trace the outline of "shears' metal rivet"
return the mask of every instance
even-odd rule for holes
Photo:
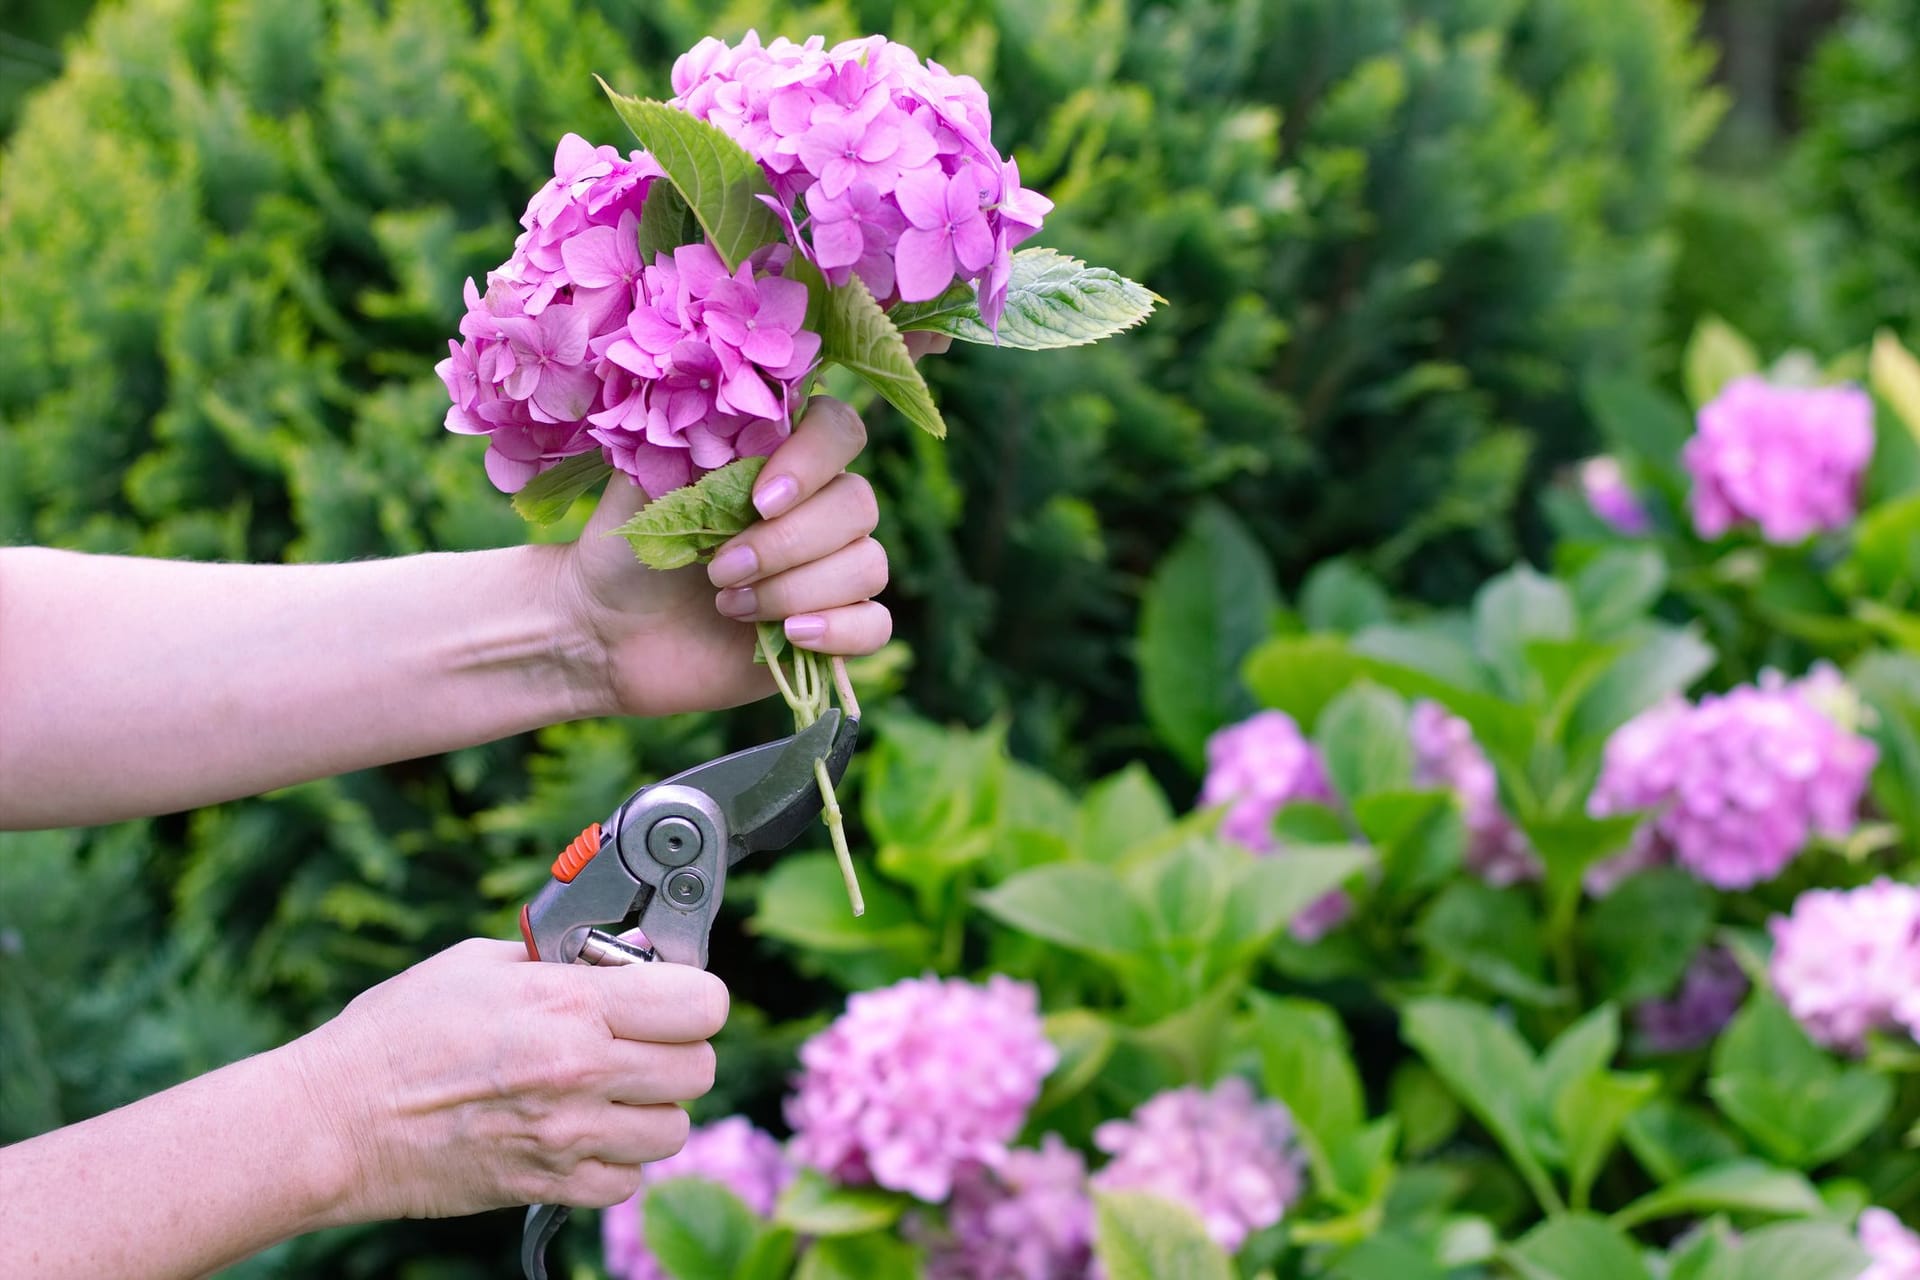
[[[664,891],[669,901],[679,907],[691,907],[699,904],[706,895],[707,887],[705,879],[697,870],[685,869],[674,873],[667,878],[664,885]]]
[[[671,816],[656,821],[647,833],[646,843],[649,853],[655,861],[664,866],[674,867],[685,866],[699,856],[702,845],[702,837],[698,827],[685,817]]]

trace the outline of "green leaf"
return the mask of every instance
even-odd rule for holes
[[[1674,399],[1636,378],[1617,375],[1594,375],[1582,385],[1586,405],[1611,448],[1635,458],[1677,491],[1684,488],[1685,478],[1681,466],[1681,452],[1694,427],[1687,409]]]
[[[1103,1263],[1108,1280],[1232,1280],[1233,1270],[1229,1257],[1209,1238],[1200,1220],[1187,1208],[1150,1194],[1127,1192],[1096,1192],[1095,1256]]]
[[[1402,1037],[1419,1053],[1501,1145],[1543,1208],[1554,1214],[1565,1208],[1532,1144],[1529,1129],[1540,1094],[1538,1070],[1532,1052],[1518,1033],[1484,1006],[1470,1001],[1447,998],[1424,998],[1409,1002],[1402,1011]]]
[[[807,1250],[794,1274],[794,1280],[919,1280],[923,1273],[921,1253],[910,1245],[883,1232],[858,1235],[832,1236],[820,1239]]]
[[[1068,1009],[1047,1015],[1044,1020],[1045,1033],[1058,1052],[1058,1061],[1045,1080],[1041,1096],[1034,1106],[1035,1114],[1043,1114],[1077,1095],[1098,1077],[1119,1044],[1119,1032],[1111,1020],[1087,1009]]]
[[[1375,900],[1388,903],[1421,899],[1451,879],[1461,866],[1467,838],[1459,801],[1451,793],[1428,791],[1380,791],[1356,799],[1351,807],[1353,816],[1367,842],[1379,853],[1381,876]]]
[[[1708,1091],[1723,1113],[1773,1158],[1797,1168],[1810,1169],[1848,1151],[1883,1123],[1894,1102],[1892,1081],[1865,1068],[1842,1067],[1816,1047],[1777,1000],[1763,991],[1754,993],[1715,1044]]]
[[[676,249],[701,242],[705,232],[681,193],[670,183],[651,186],[643,205],[637,232],[638,253],[642,262],[652,266],[661,254],[671,258]]]
[[[1294,1118],[1319,1191],[1344,1208],[1360,1208],[1367,1202],[1374,1169],[1358,1167],[1349,1155],[1366,1119],[1363,1090],[1342,1023],[1330,1008],[1310,1000],[1253,994],[1247,1030],[1260,1056],[1263,1086],[1267,1094],[1286,1105]]]
[[[1149,724],[1191,768],[1203,764],[1207,736],[1253,709],[1238,677],[1245,656],[1268,634],[1278,601],[1267,556],[1239,521],[1224,508],[1210,501],[1201,505],[1183,535],[1156,570],[1142,600],[1139,648],[1141,692]]]
[[[1584,635],[1601,639],[1611,638],[1645,616],[1665,590],[1668,574],[1666,559],[1657,549],[1647,546],[1619,546],[1608,548],[1579,570],[1572,581],[1571,588]]]
[[[900,333],[857,275],[843,285],[827,290],[821,318],[822,362],[839,364],[862,379],[909,421],[936,438],[945,439],[946,426]]]
[[[1307,577],[1300,594],[1300,613],[1308,631],[1354,633],[1367,627],[1390,622],[1393,611],[1392,600],[1386,589],[1379,581],[1346,558],[1342,557],[1322,562]]]
[[[1848,1228],[1833,1222],[1786,1222],[1772,1224],[1744,1234],[1737,1250],[1705,1274],[1703,1280],[1829,1280],[1857,1280],[1870,1261]]]
[[[1874,394],[1889,406],[1916,441],[1920,443],[1920,362],[1890,330],[1882,330],[1875,334],[1869,365],[1869,383]]]
[[[951,288],[931,302],[898,304],[892,314],[901,331],[924,330],[948,334],[963,341],[1027,350],[1040,350],[1090,344],[1142,323],[1165,299],[1108,269],[1092,267],[1049,248],[1028,248],[1015,253],[1003,312],[996,333],[983,322],[972,289]]]
[[[1476,595],[1473,606],[1476,646],[1483,660],[1498,674],[1505,689],[1516,701],[1530,701],[1539,694],[1530,684],[1526,652],[1528,642],[1540,640],[1568,640],[1574,637],[1576,625],[1573,598],[1565,585],[1522,564],[1489,581]]]
[[[866,913],[855,919],[848,909],[845,889],[836,859],[826,852],[784,856],[773,863],[760,890],[749,930],[812,951],[834,954],[880,951],[895,957],[907,972],[917,972],[932,961],[935,941],[927,928],[916,919],[910,903],[884,881],[866,886]]]
[[[1407,730],[1407,707],[1399,697],[1365,680],[1342,693],[1324,711],[1315,730],[1316,742],[1336,792],[1350,801],[1378,792],[1403,790],[1410,784],[1412,773],[1412,749]]]
[[[1561,1089],[1552,1103],[1552,1118],[1563,1143],[1571,1203],[1577,1210],[1587,1207],[1593,1185],[1611,1153],[1625,1123],[1654,1097],[1660,1083],[1657,1074],[1598,1072],[1576,1078]]]
[[[1390,1082],[1389,1093],[1392,1113],[1399,1121],[1407,1157],[1418,1157],[1436,1149],[1456,1132],[1461,1121],[1461,1108],[1454,1096],[1433,1071],[1417,1061],[1407,1060],[1397,1068]]]
[[[1642,819],[1636,814],[1593,819],[1578,812],[1561,817],[1523,822],[1521,826],[1545,865],[1550,900],[1558,902],[1578,894],[1584,873],[1594,864],[1626,849]]]
[[[1584,918],[1584,939],[1602,998],[1629,1004],[1666,995],[1680,982],[1693,957],[1706,942],[1713,926],[1714,894],[1695,877],[1673,868],[1661,868],[1631,876],[1589,909]]]
[[[1547,979],[1545,955],[1538,916],[1527,894],[1516,889],[1497,889],[1472,878],[1459,878],[1431,902],[1415,933],[1435,963],[1453,966],[1497,994],[1536,1006],[1565,1004],[1568,994]]]
[[[760,166],[746,150],[716,126],[662,103],[621,94],[599,81],[618,114],[661,167],[731,272],[754,250],[783,238],[777,214],[757,197],[775,195]]]
[[[1321,846],[1290,844],[1282,857],[1248,857],[1231,888],[1215,948],[1228,965],[1246,964],[1267,947],[1302,910],[1348,881],[1372,861],[1371,853],[1356,846],[1343,844]]]
[[[796,1248],[796,1237],[793,1231],[783,1228],[759,1229],[744,1252],[740,1263],[732,1275],[731,1280],[787,1280],[792,1275]]]
[[[1651,1280],[1651,1275],[1632,1240],[1616,1227],[1595,1216],[1574,1214],[1558,1217],[1540,1225],[1510,1248],[1510,1255],[1523,1276],[1531,1280]]]
[[[1163,792],[1143,764],[1135,762],[1091,786],[1080,806],[1080,846],[1083,856],[1094,861],[1115,862],[1129,850],[1160,836],[1174,823],[1173,811]]]
[[[1002,923],[1067,948],[1113,962],[1131,962],[1143,955],[1151,935],[1146,911],[1112,870],[1094,864],[1066,863],[1035,867],[976,895],[977,904]]]
[[[1746,1149],[1706,1109],[1668,1098],[1657,1098],[1632,1116],[1623,1130],[1627,1147],[1657,1183],[1674,1182],[1695,1171],[1740,1158]]]
[[[729,1276],[735,1271],[759,1225],[754,1215],[735,1194],[720,1184],[698,1176],[671,1177],[648,1186],[644,1200],[644,1234],[649,1248],[675,1280],[703,1280],[707,1277]]]
[[[1716,398],[1726,385],[1737,378],[1757,374],[1761,370],[1758,356],[1744,336],[1716,316],[1708,315],[1695,328],[1684,355],[1684,381],[1690,401],[1697,410]]]
[[[773,1221],[803,1236],[827,1237],[857,1235],[891,1228],[909,1204],[908,1198],[897,1193],[866,1187],[840,1187],[815,1170],[802,1168],[781,1195],[775,1207]]]
[[[765,462],[765,458],[742,458],[708,474],[695,483],[672,491],[650,502],[613,532],[627,539],[639,561],[656,570],[672,570],[695,563],[759,519],[752,502],[753,485]]]
[[[1613,1222],[1624,1230],[1665,1217],[1683,1216],[1694,1217],[1721,1212],[1786,1217],[1819,1216],[1824,1210],[1824,1203],[1811,1183],[1800,1173],[1755,1160],[1740,1159],[1703,1169],[1646,1194],[1613,1215]]]
[[[562,519],[578,497],[602,483],[613,471],[598,452],[575,455],[537,475],[513,496],[514,509],[525,519],[534,524],[552,524]]]
[[[1691,625],[1684,629],[1663,626],[1635,639],[1635,643],[1602,672],[1582,696],[1569,721],[1569,739],[1573,744],[1598,743],[1635,715],[1687,687],[1713,667],[1717,655]]]

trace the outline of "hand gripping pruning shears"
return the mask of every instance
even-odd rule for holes
[[[707,967],[710,931],[721,900],[728,868],[752,853],[781,849],[793,841],[821,810],[815,762],[823,758],[832,781],[840,782],[855,748],[859,721],[831,708],[809,727],[790,737],[725,756],[637,790],[604,822],[592,824],[554,861],[551,880],[521,912],[521,930],[531,960],[562,963],[626,964],[658,960]],[[571,1212],[566,1205],[534,1205],[527,1211],[521,1257],[527,1280],[546,1280],[545,1248]],[[618,936],[637,927],[645,943]]]

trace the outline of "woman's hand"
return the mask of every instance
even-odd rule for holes
[[[550,1203],[602,1207],[631,1197],[640,1182],[640,1166],[678,1152],[689,1129],[681,1104],[703,1095],[713,1085],[714,1053],[707,1041],[725,1022],[729,1000],[721,980],[699,969],[665,962],[606,968],[529,963],[519,943],[470,939],[356,998],[338,1018],[290,1046],[313,1098],[313,1114],[336,1138],[347,1195],[338,1210],[339,1221],[455,1216],[516,1204]]]

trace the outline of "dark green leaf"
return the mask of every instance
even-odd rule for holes
[[[757,197],[775,194],[756,160],[718,127],[663,103],[622,95],[600,81],[617,113],[659,164],[729,268],[734,271],[754,250],[781,239],[781,226],[773,210]]]
[[[1389,1091],[1392,1114],[1398,1119],[1406,1154],[1410,1157],[1422,1156],[1436,1149],[1456,1132],[1461,1121],[1461,1107],[1434,1071],[1416,1061],[1409,1060],[1401,1064],[1392,1077]]]
[[[1611,448],[1639,461],[1676,490],[1685,489],[1680,460],[1682,450],[1694,427],[1686,406],[1648,384],[1628,376],[1597,375],[1588,379],[1583,388],[1586,404]]]
[[[1659,599],[1667,584],[1667,564],[1661,553],[1651,546],[1619,546],[1607,548],[1582,568],[1574,578],[1571,587],[1584,634],[1599,639],[1610,638],[1645,616]]]
[[[525,519],[536,524],[550,524],[562,519],[579,496],[598,486],[614,472],[598,452],[575,455],[537,475],[513,496],[514,509]]]
[[[613,532],[626,538],[641,562],[657,570],[672,570],[697,562],[760,518],[752,503],[752,489],[766,458],[742,458],[704,476],[699,481],[654,499]]]
[[[701,242],[704,234],[699,222],[685,200],[671,183],[657,184],[650,188],[643,206],[637,232],[638,251],[642,262],[652,266],[661,255],[671,258],[676,249]]]
[[[822,362],[838,364],[860,377],[911,423],[939,440],[946,436],[946,427],[920,372],[897,329],[857,275],[844,284],[827,290],[821,320]]]
[[[1516,889],[1498,890],[1475,879],[1461,878],[1436,897],[1416,929],[1419,940],[1437,962],[1453,966],[1497,994],[1532,1005],[1549,1006],[1564,1003],[1568,994],[1548,980],[1539,920],[1528,893]]]
[[[1666,995],[1677,986],[1696,953],[1706,942],[1713,926],[1714,894],[1696,877],[1672,868],[1661,868],[1631,876],[1591,907],[1584,918],[1584,938],[1601,997],[1629,1004]]]
[[[1218,504],[1205,503],[1149,582],[1141,608],[1139,655],[1142,698],[1148,719],[1163,740],[1193,768],[1201,766],[1207,736],[1253,709],[1238,679],[1243,659],[1267,635],[1278,600],[1265,554],[1236,518]]]
[[[1574,1079],[1559,1091],[1552,1104],[1552,1118],[1563,1145],[1571,1202],[1577,1209],[1588,1206],[1591,1189],[1613,1150],[1624,1124],[1653,1098],[1659,1086],[1659,1078],[1651,1073],[1625,1073],[1597,1072]]]
[[[1330,1008],[1312,1001],[1255,994],[1247,1028],[1261,1059],[1262,1083],[1267,1094],[1287,1106],[1296,1123],[1320,1192],[1346,1207],[1357,1208],[1364,1204],[1369,1170],[1344,1170],[1338,1160],[1366,1121],[1364,1098],[1343,1025]]]
[[[1654,1100],[1631,1117],[1623,1130],[1626,1144],[1640,1163],[1658,1183],[1676,1182],[1692,1172],[1739,1158],[1744,1152],[1742,1144],[1705,1109],[1664,1097]]]
[[[1613,1221],[1624,1230],[1665,1217],[1694,1216],[1722,1212],[1787,1217],[1820,1216],[1825,1206],[1815,1188],[1798,1172],[1744,1158],[1702,1169],[1650,1192],[1613,1215]]]
[[[1351,633],[1391,620],[1392,599],[1380,582],[1345,557],[1322,562],[1307,577],[1300,594],[1300,613],[1309,631]]]
[[[1765,992],[1755,992],[1715,1044],[1708,1091],[1724,1114],[1771,1156],[1796,1168],[1811,1169],[1849,1150],[1882,1124],[1893,1104],[1893,1082],[1864,1068],[1841,1066],[1815,1046],[1778,1001]]]

